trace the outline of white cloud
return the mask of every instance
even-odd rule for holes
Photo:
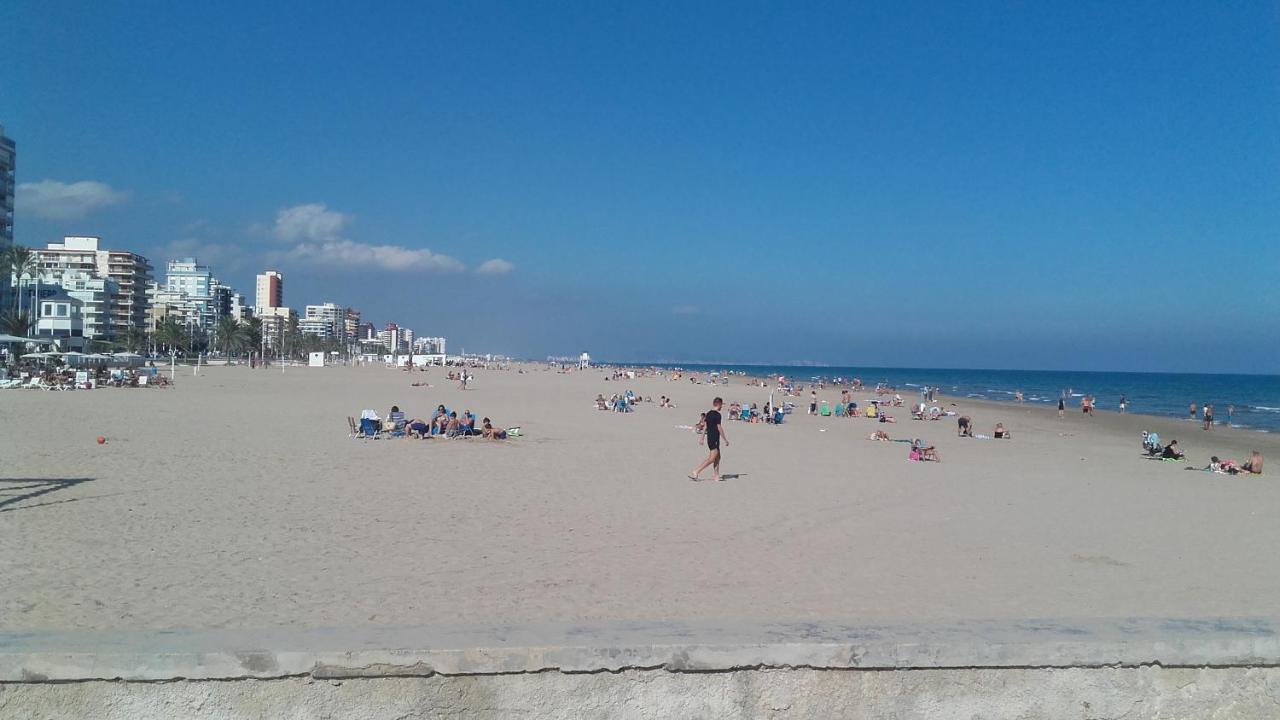
[[[509,273],[515,269],[515,264],[500,258],[493,258],[482,263],[475,271],[480,274],[500,275]]]
[[[328,209],[324,204],[310,203],[282,209],[278,211],[272,232],[274,236],[281,240],[294,242],[309,241],[326,241],[338,239],[341,232],[352,220],[351,216]]]
[[[186,257],[196,257],[202,264],[213,266],[215,271],[231,271],[239,269],[245,256],[245,249],[232,244],[212,242],[193,237],[187,237],[167,243],[163,248],[165,258],[172,259]]]
[[[455,258],[435,253],[428,249],[413,249],[392,245],[376,245],[360,243],[343,239],[335,239],[330,241],[301,243],[288,252],[288,257],[313,263],[346,267],[372,267],[390,270],[422,270],[432,272],[459,272],[465,270],[465,266]]]
[[[81,181],[68,183],[52,180],[43,180],[38,182],[19,183],[16,188],[16,204],[20,213],[30,213],[39,217],[56,220],[75,219],[102,208],[121,203],[128,199],[129,193],[115,190],[108,184],[96,181]]]

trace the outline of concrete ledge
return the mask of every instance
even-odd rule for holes
[[[624,623],[596,626],[570,625],[465,627],[383,627],[201,631],[0,633],[0,682],[31,683],[100,680],[152,681],[306,677],[320,679],[494,675],[547,672],[588,673],[659,670],[682,673],[727,672],[756,669],[885,670],[1107,668],[1280,668],[1280,638],[1274,618],[1136,619],[1114,620],[1033,620],[1018,622],[977,621],[914,625],[865,625],[818,623],[734,624]]]

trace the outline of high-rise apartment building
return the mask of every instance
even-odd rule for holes
[[[66,236],[61,243],[49,243],[46,248],[35,251],[40,273],[57,278],[67,271],[78,271],[112,281],[109,320],[106,324],[105,337],[119,336],[130,327],[145,328],[148,323],[148,286],[151,282],[152,266],[146,258],[133,252],[101,249],[101,238],[90,236]]]
[[[323,337],[343,339],[345,332],[346,309],[334,303],[325,303],[321,305],[305,305],[304,317],[299,324],[299,329],[303,332]]]
[[[14,202],[16,183],[16,142],[4,135],[4,127],[0,124],[0,252],[13,245]]]
[[[195,257],[189,257],[176,260],[170,260],[167,264],[165,290],[169,293],[184,296],[194,309],[194,324],[207,331],[212,329],[219,316],[215,293],[218,284],[208,267],[199,264]]]
[[[357,341],[359,337],[361,322],[361,316],[359,310],[352,308],[347,308],[344,319],[343,338],[348,343]]]
[[[261,309],[284,307],[283,298],[283,274],[273,270],[269,270],[256,276],[255,306],[261,315]]]

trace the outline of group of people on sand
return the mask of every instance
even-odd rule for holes
[[[393,405],[385,419],[380,419],[374,410],[364,410],[361,416],[362,427],[367,423],[378,423],[379,430],[394,437],[402,435],[407,438],[428,439],[436,437],[449,438],[461,438],[477,436],[493,440],[503,440],[508,438],[508,431],[494,426],[487,416],[478,425],[476,415],[469,410],[464,410],[462,414],[450,410],[441,403],[427,419],[415,416],[411,418],[397,406]]]
[[[609,411],[626,413],[634,411],[634,406],[639,403],[653,403],[653,397],[645,397],[636,395],[633,391],[628,389],[623,393],[615,393],[607,400],[601,392],[594,401],[595,409],[602,411]],[[662,396],[659,407],[669,408],[674,407],[669,398]]]
[[[1248,460],[1242,463],[1229,459],[1223,460],[1216,456],[1212,456],[1210,464],[1204,470],[1228,474],[1247,474],[1262,475],[1264,459],[1261,453],[1255,450],[1251,452]]]
[[[1201,469],[1207,471],[1228,474],[1262,474],[1264,459],[1259,451],[1253,450],[1250,454],[1249,459],[1243,462],[1238,462],[1232,459],[1221,459],[1217,456],[1212,456],[1209,465]],[[1176,440],[1172,440],[1166,445],[1162,445],[1158,433],[1143,431],[1142,436],[1142,446],[1145,456],[1151,459],[1184,461],[1188,458]]]
[[[958,437],[966,437],[982,439],[1012,439],[1011,432],[1006,428],[1002,422],[997,422],[990,437],[979,434],[975,434],[974,430],[975,424],[970,416],[962,415],[957,418],[957,431]]]

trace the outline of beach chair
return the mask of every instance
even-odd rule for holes
[[[361,433],[359,425],[353,416],[348,416],[349,436],[352,439],[360,437]]]
[[[371,418],[362,418],[360,421],[360,436],[369,439],[379,439],[381,428],[379,421]]]
[[[819,413],[822,416],[826,417],[830,417],[832,413],[831,406],[825,401],[821,403]]]
[[[835,407],[835,413],[834,413],[836,417],[846,417],[846,405],[843,403],[838,403]]]

